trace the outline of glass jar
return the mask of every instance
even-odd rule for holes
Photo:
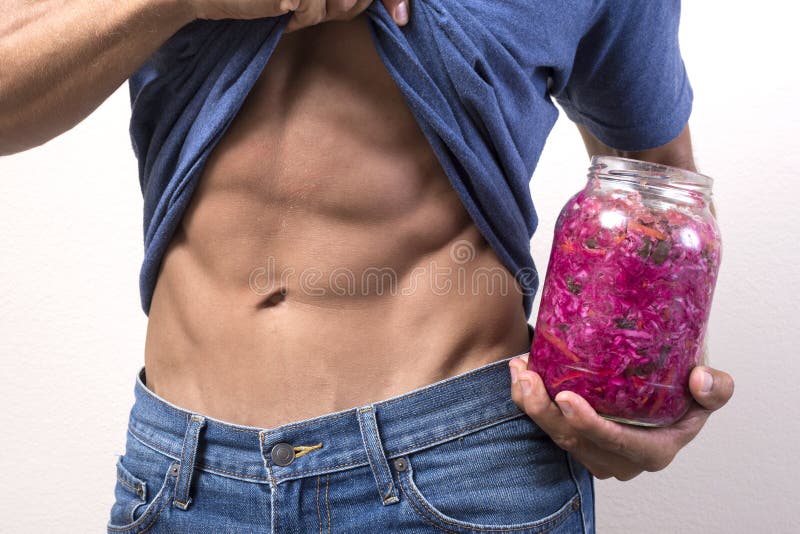
[[[623,158],[594,155],[585,188],[569,199],[559,214],[527,368],[541,375],[550,397],[565,389],[582,395],[601,416],[621,422],[647,426],[666,426],[683,416],[692,402],[688,387],[689,371],[704,360],[703,342],[721,257],[721,241],[711,202],[712,178],[686,170]]]

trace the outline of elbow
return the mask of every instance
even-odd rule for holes
[[[0,78],[0,157],[11,155],[18,152],[23,151],[26,147],[20,144],[19,128],[19,110],[14,110],[6,91],[4,89],[5,85]]]
[[[47,141],[47,137],[43,139],[41,133],[31,126],[36,123],[28,117],[24,110],[16,109],[4,99],[0,89],[0,157],[8,156],[25,151],[40,145]]]
[[[690,132],[688,124],[686,124],[681,132],[676,138],[661,146],[651,149],[634,152],[625,152],[623,157],[628,157],[680,168],[696,172],[696,168],[694,160]]]
[[[14,135],[15,128],[6,121],[6,115],[4,110],[0,110],[0,157],[8,156],[17,153],[21,152],[29,148],[24,145],[19,143],[20,140]]]
[[[8,81],[14,78],[0,73],[0,157],[12,155],[35,147],[46,141],[42,137],[41,124],[37,124],[33,103],[19,99],[21,92]]]

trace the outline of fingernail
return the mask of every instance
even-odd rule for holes
[[[528,395],[531,393],[532,387],[530,380],[523,378],[520,380],[520,384],[524,395]]]
[[[512,384],[513,384],[517,383],[518,377],[518,372],[515,366],[511,366],[511,378]]]
[[[395,8],[394,15],[395,19],[398,24],[404,24],[408,22],[408,13],[407,4],[404,0]]]
[[[572,407],[570,403],[566,401],[560,400],[557,399],[556,401],[560,409],[565,416],[570,416],[572,413]]]
[[[713,377],[708,371],[702,371],[702,378],[701,387],[700,389],[702,393],[708,393],[711,391],[713,384]]]
[[[297,9],[299,0],[281,0],[280,5],[280,9],[281,9],[285,11]]]

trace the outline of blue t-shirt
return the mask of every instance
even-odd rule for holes
[[[529,246],[538,221],[528,186],[545,141],[557,117],[554,97],[573,121],[583,124],[606,145],[623,150],[639,150],[663,145],[679,135],[691,114],[692,93],[678,46],[680,0],[412,0],[408,25],[398,28],[380,1],[376,0],[365,10],[376,50],[401,91],[451,183],[480,232],[525,291],[520,301],[529,316],[539,282]],[[164,252],[188,205],[207,157],[225,132],[268,61],[291,14],[253,20],[196,20],[186,25],[159,48],[129,79],[132,108],[130,132],[144,198],[144,259],[140,275],[141,303],[147,315]]]

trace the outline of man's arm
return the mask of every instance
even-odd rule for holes
[[[0,105],[0,155],[7,155],[37,146],[70,129],[93,111],[129,77],[153,52],[181,27],[192,20],[192,11],[186,3],[172,0],[48,0],[33,2],[25,0],[0,0],[4,14],[0,21]]]
[[[0,93],[0,157],[38,146],[72,128],[92,112],[144,63],[161,45],[183,26],[197,18],[222,19],[251,19],[278,16],[296,9],[289,22],[286,32],[330,20],[349,20],[368,8],[371,0],[39,0],[0,0]],[[408,0],[381,0],[400,26],[408,21]]]
[[[673,140],[662,146],[650,149],[638,151],[625,151],[612,148],[603,143],[582,125],[576,125],[583,139],[587,152],[590,157],[594,155],[607,155],[633,159],[666,165],[697,172],[696,166],[694,161],[689,126],[687,122],[681,133]],[[712,200],[709,206],[712,214],[716,216],[715,205]]]
[[[622,151],[609,147],[603,143],[592,134],[584,126],[579,124],[578,129],[582,137],[589,156],[596,155],[608,155],[645,161],[696,171],[693,157],[689,127],[687,123],[679,136],[665,145],[655,148],[639,151]]]

